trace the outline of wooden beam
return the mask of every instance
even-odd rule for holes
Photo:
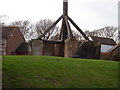
[[[68,0],[63,0],[63,15],[68,15]]]
[[[83,36],[86,40],[91,41],[89,39],[85,34],[77,25],[69,16],[68,19],[73,25]]]
[[[63,33],[63,30],[61,26],[60,37],[59,35],[59,40],[64,40],[62,39],[63,35],[62,37]]]
[[[68,20],[66,16],[63,16],[67,29],[68,35],[67,37],[71,36],[70,35],[70,31],[69,33],[70,29],[68,25]]]
[[[63,17],[63,15],[62,15],[56,20],[57,21],[53,23],[43,34],[38,37],[38,39],[40,39],[46,35],[44,34],[47,34],[51,28],[55,26]]]
[[[68,21],[68,17],[66,16],[64,16],[65,21],[67,28],[68,32],[68,36],[73,37],[73,35]]]
[[[54,40],[46,40],[42,39],[43,42],[45,43],[58,44],[63,44],[63,42],[62,41]]]
[[[61,40],[63,40],[63,41],[68,38],[68,34],[67,27],[65,22],[64,15],[63,18],[61,28]]]
[[[70,28],[70,33],[71,37],[74,37],[69,23],[68,21],[68,25]]]

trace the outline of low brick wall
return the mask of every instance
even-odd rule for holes
[[[112,59],[112,55],[109,53],[105,53],[101,52],[101,56],[100,59],[103,60],[108,60]]]

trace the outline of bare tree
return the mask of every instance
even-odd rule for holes
[[[109,26],[107,26],[98,30],[96,31],[98,31],[98,35],[101,37],[110,38],[112,38],[116,35],[117,27]]]
[[[109,38],[113,38],[116,42],[118,39],[117,32],[118,28],[117,27],[109,26],[105,26],[107,27],[103,27],[103,28],[92,31],[86,30],[85,33],[87,36],[95,36]]]
[[[93,31],[86,30],[85,32],[86,36],[89,36],[87,37],[92,36],[98,36],[98,31],[95,30]]]
[[[82,35],[76,30],[72,30],[73,36],[78,40],[83,40],[84,39]]]
[[[19,26],[21,32],[26,40],[31,39],[32,34],[33,36],[34,30],[34,25],[32,24],[31,23],[29,20],[26,20],[22,21],[15,21],[10,24],[10,25],[15,26]]]
[[[6,25],[5,24],[5,20],[9,18],[7,15],[0,15],[0,26]]]
[[[44,32],[55,22],[49,19],[43,19],[45,20],[41,20],[36,23],[35,28],[36,31],[38,35],[38,37],[44,33]],[[56,36],[57,35],[59,31],[58,32],[59,28],[60,27],[56,26],[54,27],[42,38],[48,40],[49,39],[53,39],[55,35]]]
[[[54,40],[59,40],[59,33],[55,34],[57,35],[50,36],[52,37],[49,39]]]

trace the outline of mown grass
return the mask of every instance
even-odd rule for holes
[[[102,60],[96,60],[82,59],[66,58],[60,57],[40,56],[5,56],[2,63],[2,67],[3,73],[2,72],[3,78],[2,82],[3,88],[117,88],[118,86],[118,62]]]

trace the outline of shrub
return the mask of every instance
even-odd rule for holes
[[[118,52],[116,52],[116,53],[112,55],[112,60],[115,61],[120,61],[120,53]]]

